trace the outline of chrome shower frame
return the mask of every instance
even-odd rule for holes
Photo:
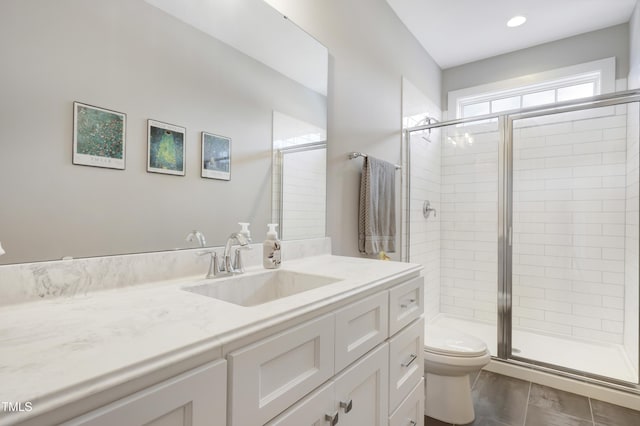
[[[407,262],[410,258],[410,166],[411,160],[410,133],[487,120],[497,120],[500,137],[498,149],[498,283],[497,305],[498,309],[497,328],[498,356],[491,359],[517,366],[540,371],[585,382],[640,395],[640,383],[628,382],[514,355],[512,349],[512,243],[511,239],[513,226],[513,125],[515,120],[617,105],[640,102],[640,90],[625,91],[558,103],[548,106],[532,107],[506,111],[463,119],[457,119],[412,127],[404,130],[403,140],[406,145],[406,211],[407,235],[405,246]],[[636,362],[636,367],[640,372],[640,355]],[[637,339],[640,343],[640,332]]]

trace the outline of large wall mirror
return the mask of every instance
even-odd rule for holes
[[[0,240],[6,252],[0,259],[2,264],[166,250],[195,247],[184,238],[194,228],[204,233],[208,246],[224,244],[230,233],[240,229],[236,222],[250,222],[254,241],[262,241],[267,224],[286,215],[286,206],[274,205],[273,144],[281,132],[273,117],[288,117],[326,136],[328,50],[262,0],[3,0],[0,4],[0,125],[0,180],[3,190],[0,205]],[[126,119],[124,170],[73,164],[74,101],[122,113]],[[184,176],[148,172],[148,119],[184,128]],[[201,146],[202,131],[230,139],[230,180],[201,178],[203,158]],[[317,229],[306,235],[291,228],[289,238],[319,236]],[[324,203],[321,228],[324,236]],[[288,230],[284,222],[284,238]]]

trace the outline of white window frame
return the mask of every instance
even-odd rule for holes
[[[548,71],[476,86],[448,92],[449,115],[453,112],[456,116],[450,118],[462,118],[462,110],[464,106],[516,96],[523,96],[527,94],[566,87],[580,84],[593,82],[595,95],[615,92],[615,57],[603,59]]]

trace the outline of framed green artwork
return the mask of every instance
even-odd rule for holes
[[[72,164],[125,170],[126,129],[126,114],[74,101],[73,151]]]
[[[147,172],[185,176],[185,168],[186,128],[152,120],[148,120],[148,157]]]

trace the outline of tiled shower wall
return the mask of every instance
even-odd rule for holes
[[[513,325],[586,339],[618,343],[623,343],[625,280],[625,221],[627,125],[626,105],[520,120],[515,123],[514,137],[513,276]]]
[[[326,148],[284,154],[282,166],[282,225],[283,229],[281,235],[283,239],[292,240],[308,238],[319,238],[325,236],[326,210]]]
[[[516,122],[514,149],[513,326],[569,335],[579,338],[624,343],[630,359],[637,359],[638,301],[638,106],[621,106]],[[498,123],[442,128],[443,136],[428,144],[417,135],[411,137],[411,261],[425,264],[427,318],[440,312],[477,321],[496,322],[498,251],[498,156],[499,138]],[[438,211],[437,218],[423,219],[421,206],[427,198]]]
[[[424,266],[423,273],[425,277],[425,316],[428,321],[440,312],[440,291],[441,216],[440,206],[441,202],[441,150],[440,129],[435,129],[429,134],[412,133],[410,142],[411,148],[411,173],[410,246],[410,262],[419,263]],[[437,210],[436,215],[431,214],[429,218],[425,219],[422,212],[422,205],[425,200],[429,200]]]
[[[628,105],[627,128],[627,156],[626,179],[626,214],[625,245],[625,265],[624,340],[624,346],[630,360],[639,360],[638,340],[639,332],[639,263],[639,222],[640,218],[639,205],[639,182],[640,178],[639,169],[640,158],[639,153],[640,111],[638,103]]]
[[[498,147],[499,135],[497,122],[478,125],[450,126],[442,130],[445,134],[442,139],[442,177],[440,215],[441,229],[441,312],[475,320],[496,322],[497,277],[498,181]]]

